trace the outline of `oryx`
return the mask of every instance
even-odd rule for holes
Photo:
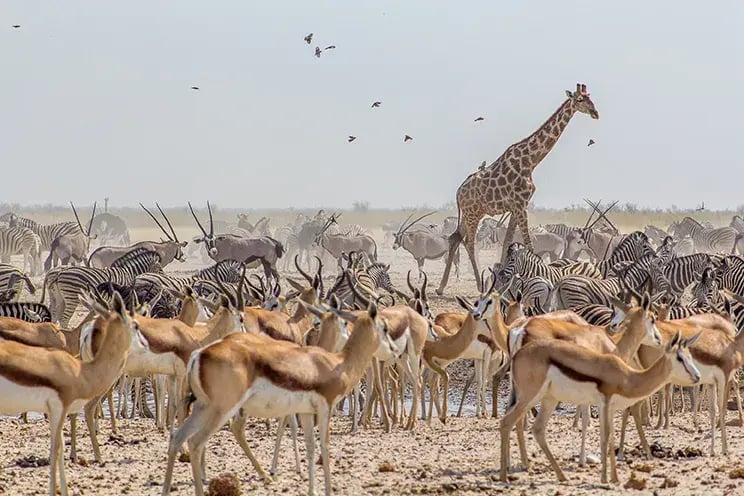
[[[413,221],[409,222],[413,214],[409,215],[407,219],[403,222],[394,236],[393,250],[401,248],[410,253],[417,262],[420,279],[422,277],[425,260],[438,260],[448,253],[449,245],[448,236],[442,233],[425,230],[420,230],[412,231],[410,230],[416,223],[436,212],[430,212],[419,217]],[[456,277],[459,279],[459,247],[454,261]]]
[[[276,267],[276,262],[284,253],[283,245],[278,241],[268,236],[256,237],[244,237],[228,234],[214,235],[214,224],[211,206],[207,201],[209,220],[209,232],[206,231],[196,215],[190,202],[189,208],[203,236],[193,239],[197,243],[204,243],[205,247],[210,258],[217,262],[228,260],[234,260],[244,263],[249,267],[255,267],[260,263],[263,267],[266,278],[273,276],[278,280],[279,276]]]
[[[151,241],[143,241],[130,246],[121,247],[119,246],[102,246],[92,252],[87,262],[88,266],[96,268],[105,268],[109,267],[118,259],[127,253],[139,248],[144,248],[154,251],[159,255],[161,262],[163,268],[174,260],[181,262],[185,262],[185,257],[182,250],[189,243],[186,241],[179,241],[178,237],[172,225],[160,206],[156,202],[156,206],[166,223],[170,231],[166,230],[157,218],[141,202],[140,205],[161,230],[167,239],[159,242]]]
[[[52,267],[56,267],[58,262],[64,265],[74,265],[85,261],[90,245],[91,239],[95,239],[97,235],[91,235],[91,228],[96,210],[96,203],[94,203],[93,209],[87,229],[83,227],[73,203],[70,203],[79,228],[79,231],[62,235],[54,239],[51,244],[49,254],[44,264],[45,271],[49,271]]]

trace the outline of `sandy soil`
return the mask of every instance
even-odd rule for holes
[[[554,415],[549,425],[548,442],[570,480],[566,485],[557,483],[531,433],[527,434],[528,449],[533,465],[532,473],[516,472],[508,485],[498,482],[498,419],[473,419],[468,407],[464,418],[449,418],[448,424],[420,422],[413,433],[394,428],[392,433],[385,435],[377,421],[371,429],[351,435],[349,418],[340,416],[333,418],[331,444],[333,486],[336,494],[517,494],[534,495],[599,494],[744,494],[744,479],[732,478],[732,471],[741,467],[744,478],[744,431],[739,427],[729,427],[729,455],[707,456],[710,441],[707,433],[693,428],[690,414],[674,416],[668,430],[647,430],[649,442],[658,444],[656,453],[664,457],[646,461],[634,449],[619,466],[620,485],[599,485],[599,466],[579,467],[575,461],[579,446],[579,432],[571,427],[572,417],[566,413]],[[82,459],[79,465],[66,461],[70,493],[82,495],[160,494],[166,458],[167,435],[157,430],[152,419],[121,420],[119,436],[112,436],[107,420],[102,422],[99,437],[102,444],[103,467],[94,463],[87,433],[79,441]],[[0,494],[17,495],[46,494],[48,479],[48,466],[26,467],[37,456],[43,464],[48,455],[49,443],[48,423],[40,418],[25,424],[15,418],[0,418]],[[303,447],[301,442],[302,476],[295,475],[291,440],[284,440],[278,480],[267,487],[257,476],[228,430],[224,428],[210,440],[207,458],[208,477],[227,472],[235,473],[242,482],[244,494],[305,494],[307,486],[307,473]],[[268,430],[262,421],[249,422],[246,437],[267,471],[270,464],[276,423]],[[434,311],[455,309],[454,293],[472,296],[475,290],[464,255],[461,281],[452,281],[445,298],[431,298]],[[393,263],[393,283],[404,289],[406,271],[416,265],[407,255],[384,250],[381,258]],[[173,492],[179,494],[193,493],[189,463],[176,463]],[[456,412],[460,388],[469,371],[467,364],[452,368],[453,379],[450,412]],[[442,262],[429,262],[431,293],[441,277]],[[588,444],[590,454],[598,451],[598,425],[596,420],[591,423]],[[637,435],[629,430],[630,447],[637,445]],[[516,440],[512,436],[512,460],[517,460]],[[322,472],[319,467],[316,487],[322,491]],[[632,477],[638,489],[623,489]],[[482,262],[493,262],[493,254],[483,253]],[[701,425],[707,425],[707,413],[700,416]],[[190,263],[176,267],[183,270],[196,266]],[[694,456],[699,449],[704,456]]]

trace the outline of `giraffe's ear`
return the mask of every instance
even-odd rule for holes
[[[572,92],[570,90],[566,90],[566,94],[568,98],[572,98],[573,96]]]

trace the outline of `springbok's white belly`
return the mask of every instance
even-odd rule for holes
[[[383,362],[387,362],[395,359],[401,356],[406,350],[407,343],[410,338],[410,328],[407,328],[398,339],[390,341],[386,340],[381,340],[380,344],[374,355],[375,358]]]
[[[601,395],[595,383],[591,382],[581,382],[573,380],[564,374],[556,366],[549,366],[546,381],[548,384],[545,395],[549,395],[559,401],[573,403],[577,405],[598,405],[601,400]]]
[[[694,361],[695,364],[700,374],[700,381],[696,384],[700,385],[705,384],[713,384],[717,382],[723,382],[723,374],[719,367],[701,364],[700,362]],[[685,375],[682,377],[673,376],[669,382],[682,386],[691,386],[696,385],[691,382],[689,375]]]
[[[291,391],[277,386],[267,379],[258,378],[246,392],[243,398],[242,407],[246,414],[251,417],[270,418],[282,417],[294,413],[316,413],[325,402],[325,398],[314,391]]]
[[[33,387],[20,385],[0,376],[0,413],[7,415],[14,415],[30,411],[33,412],[48,413],[52,404],[61,407],[61,403],[55,390],[48,387]]]
[[[130,352],[127,358],[124,373],[133,376],[139,377],[151,374],[176,375],[179,370],[184,370],[185,368],[179,357],[172,352],[164,353],[156,353],[146,350]]]

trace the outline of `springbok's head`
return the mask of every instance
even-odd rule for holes
[[[594,119],[599,119],[599,114],[587,91],[586,85],[584,84],[577,83],[576,87],[576,91],[572,93],[570,90],[566,90],[566,94],[568,98],[572,99],[577,112],[580,112],[588,115]]]
[[[425,218],[435,213],[436,212],[430,212],[421,216],[410,222],[409,222],[414,213],[411,213],[401,224],[398,230],[394,235],[393,249],[396,250],[402,246],[403,241],[403,237],[405,234],[411,227]]]
[[[206,231],[196,215],[190,201],[188,204],[192,215],[203,235],[194,239],[194,242],[199,243],[204,243],[207,251],[211,257],[215,257],[217,255],[217,251],[214,232],[213,217],[210,203],[208,201],[207,204],[209,219],[209,232]]]
[[[153,220],[167,238],[167,240],[172,246],[175,251],[174,259],[178,260],[180,262],[185,262],[186,260],[182,249],[189,243],[186,241],[179,241],[178,237],[172,225],[164,212],[157,202],[156,206],[166,223],[170,231],[166,230],[153,213],[151,213],[141,202],[140,205]]]

